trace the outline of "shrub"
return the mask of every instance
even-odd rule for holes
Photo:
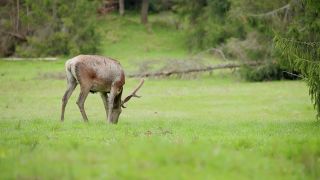
[[[256,67],[244,66],[239,71],[242,78],[249,81],[259,81],[278,80],[284,78],[284,74],[283,71],[278,64],[272,63],[269,63],[259,66]]]
[[[190,50],[199,49],[203,49],[215,47],[220,44],[233,35],[237,34],[235,30],[239,30],[240,29],[233,28],[230,24],[234,23],[232,22],[226,21],[228,12],[231,4],[229,0],[181,0],[178,4],[176,8],[182,18],[182,19],[186,19],[188,26],[187,25],[188,36],[187,43]]]
[[[73,55],[81,53],[97,53],[100,40],[97,30],[97,20],[96,15],[97,1],[79,0],[69,1],[57,0],[53,1],[49,0],[33,0],[31,1],[20,1],[19,11],[20,15],[18,34],[24,35],[27,41],[14,43],[14,54],[18,56],[31,57],[65,55]],[[9,32],[16,28],[11,25],[5,27],[5,30]],[[8,8],[4,9],[10,14],[10,6],[15,4],[8,4]]]

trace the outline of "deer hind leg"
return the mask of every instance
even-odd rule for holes
[[[66,90],[62,99],[62,103],[61,116],[61,121],[64,121],[64,115],[66,106],[69,99],[77,85],[76,79],[72,76],[70,72],[67,72],[67,83],[68,85],[67,90]]]
[[[101,92],[101,97],[105,108],[106,114],[107,119],[108,117],[108,96],[106,92]]]
[[[84,121],[87,122],[88,122],[88,120],[84,107],[84,103],[90,91],[90,88],[92,87],[88,86],[84,86],[86,87],[81,87],[81,91],[77,101],[77,104],[79,108]]]

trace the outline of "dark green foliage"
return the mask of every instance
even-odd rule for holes
[[[187,44],[190,50],[204,49],[220,47],[229,59],[236,59],[242,61],[252,61],[265,62],[266,65],[249,68],[244,68],[240,74],[245,79],[252,81],[258,81],[279,79],[284,78],[282,71],[277,63],[273,63],[275,58],[272,53],[272,47],[274,32],[274,28],[276,28],[284,26],[282,15],[264,18],[254,15],[277,9],[289,2],[286,0],[255,1],[249,0],[225,0],[221,1],[217,0],[187,0],[181,0],[179,6],[178,11],[183,18],[187,19],[187,29],[188,33],[187,40]]]
[[[157,13],[161,11],[166,11],[171,10],[174,5],[177,2],[175,1],[180,1],[178,0],[149,0],[149,7],[148,11],[152,13]],[[131,11],[140,11],[142,2],[142,0],[126,0],[124,1],[125,5],[125,9]]]
[[[141,4],[142,0],[126,0],[124,1],[125,5],[125,9],[128,10],[139,10],[141,8]]]
[[[171,10],[174,5],[178,0],[149,0],[149,12],[158,12]]]
[[[296,71],[300,72],[305,79],[309,88],[309,93],[313,102],[314,102],[314,106],[317,111],[317,117],[320,118],[320,16],[319,12],[320,6],[320,2],[318,1],[306,0],[301,2],[295,7],[294,11],[296,15],[294,19],[292,24],[288,27],[288,31],[278,35],[274,39],[275,47],[277,51],[282,57],[280,62],[282,66]]]
[[[52,56],[61,55],[73,55],[81,53],[97,53],[100,40],[97,30],[97,21],[96,14],[97,4],[95,1],[81,0],[68,1],[58,0],[31,0],[19,1],[19,16],[15,15],[19,19],[15,22],[19,24],[19,29],[15,29],[9,22],[4,29],[5,32],[16,31],[14,32],[25,37],[26,41],[14,43],[14,55],[26,57]],[[10,9],[17,5],[15,4],[8,4],[6,10],[8,15],[10,15]],[[10,22],[10,18],[3,20],[5,21]]]
[[[284,78],[284,74],[282,70],[278,64],[274,63],[269,63],[259,66],[256,67],[244,66],[240,69],[240,73],[241,77],[249,81],[262,81],[279,80],[283,78]]]
[[[256,1],[246,0],[234,0],[232,3],[232,7],[230,11],[230,16],[243,25],[247,34],[245,40],[239,41],[238,45],[233,45],[243,50],[242,56],[233,56],[238,59],[249,61],[259,61],[264,63],[264,65],[249,68],[247,67],[242,68],[240,72],[241,77],[247,80],[252,81],[278,80],[285,78],[294,79],[294,77],[289,76],[283,72],[286,69],[281,67],[276,61],[277,57],[273,53],[272,47],[274,32],[276,30],[280,30],[286,25],[284,15],[286,9],[272,15],[266,14],[286,5],[289,1],[285,0]],[[254,32],[255,36],[251,37]],[[238,50],[234,52],[240,51]]]
[[[282,65],[293,70],[300,72],[305,79],[309,88],[309,93],[313,102],[314,102],[314,106],[318,113],[317,116],[319,119],[320,115],[320,42],[304,42],[291,40],[283,38],[277,36],[274,40],[276,45],[276,48],[282,52],[283,59],[284,60],[280,61]]]
[[[254,61],[262,65],[252,67],[246,66],[241,67],[239,73],[242,78],[249,81],[264,81],[277,80],[285,78],[293,79],[290,77],[286,77],[279,65],[276,61],[271,59],[272,54],[270,42],[269,38],[258,32],[254,31],[247,34],[246,39],[242,40],[236,38],[232,38],[228,39],[226,43],[222,47],[222,49],[225,53],[230,59],[239,59],[240,61],[247,62]]]
[[[182,0],[178,3],[177,10],[182,18],[187,20],[188,28],[187,26],[188,36],[187,43],[190,50],[197,49],[204,49],[214,47],[226,41],[230,37],[238,37],[243,36],[244,31],[241,26],[236,26],[233,21],[227,21],[227,16],[229,9],[230,11],[231,4],[229,0]]]

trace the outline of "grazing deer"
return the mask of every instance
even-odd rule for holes
[[[140,89],[144,82],[143,78],[140,83],[131,94],[122,101],[121,98],[122,93],[125,82],[125,77],[124,72],[119,62],[110,58],[94,55],[79,55],[67,61],[65,64],[67,79],[67,89],[62,99],[61,121],[64,121],[64,114],[66,105],[72,93],[78,84],[80,84],[80,94],[76,104],[79,106],[80,111],[85,122],[89,121],[84,109],[84,103],[89,93],[100,92],[105,108],[107,119],[111,123],[117,124],[119,116],[122,111],[122,108],[125,108],[124,104],[129,101],[133,97],[137,97],[136,92]]]

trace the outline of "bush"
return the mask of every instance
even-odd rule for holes
[[[279,80],[283,78],[283,71],[281,70],[279,65],[273,63],[270,63],[256,67],[244,66],[239,71],[242,78],[248,81],[262,81],[275,80]]]
[[[49,0],[35,0],[31,1],[20,1],[20,26],[17,33],[26,36],[26,41],[14,43],[14,55],[25,57],[33,57],[65,55],[73,55],[81,53],[97,53],[100,41],[99,35],[97,31],[97,19],[96,17],[97,1],[79,0],[69,1],[57,0],[53,1]],[[5,27],[5,30],[9,32],[14,30],[13,24]],[[15,4],[8,4],[8,8],[4,9],[10,14],[10,6]],[[28,9],[28,13],[25,13],[26,9]]]
[[[227,20],[227,14],[230,8],[231,2],[228,0],[182,0],[177,4],[176,10],[181,15],[182,19],[186,19],[188,25],[187,29],[188,33],[187,45],[188,44],[190,50],[199,49],[203,49],[215,47],[220,44],[226,41],[230,37],[235,36],[236,38],[240,29],[233,25],[232,21]]]
[[[260,81],[264,81],[279,80],[283,79],[292,80],[296,80],[301,78],[300,73],[296,71],[290,72],[289,72],[280,65],[274,61],[274,62],[269,63],[259,66],[254,67],[248,66],[244,66],[240,68],[239,73],[242,79],[244,79],[248,81],[254,81],[252,82]]]
[[[270,59],[271,53],[271,48],[272,40],[267,39],[256,31],[255,31],[248,33],[245,39],[233,38],[229,38],[226,42],[226,43],[221,46],[223,50],[229,58],[233,59],[237,59],[241,61],[265,61],[269,59]]]
[[[258,63],[262,63],[263,65],[252,67],[248,66],[244,66],[240,68],[240,76],[244,79],[250,81],[259,81],[278,80],[284,78],[283,71],[277,63],[271,60],[271,46],[272,42],[267,39],[259,33],[255,31],[248,33],[246,39],[242,40],[238,38],[230,38],[222,47],[223,51],[225,52],[229,59],[236,59],[240,61],[247,62],[254,61]]]
[[[257,81],[281,79],[287,77],[281,72],[283,71],[278,64],[272,61],[277,58],[273,52],[273,38],[275,29],[283,30],[286,25],[286,21],[289,20],[287,14],[281,11],[279,14],[284,16],[273,15],[261,16],[257,15],[283,6],[285,2],[276,0],[266,1],[236,0],[180,0],[181,4],[178,10],[183,18],[187,20],[189,33],[187,42],[190,50],[199,49],[215,48],[219,47],[225,53],[227,58],[246,62],[255,61],[266,64],[262,66],[250,67],[243,67],[240,74],[244,79],[252,81]]]

